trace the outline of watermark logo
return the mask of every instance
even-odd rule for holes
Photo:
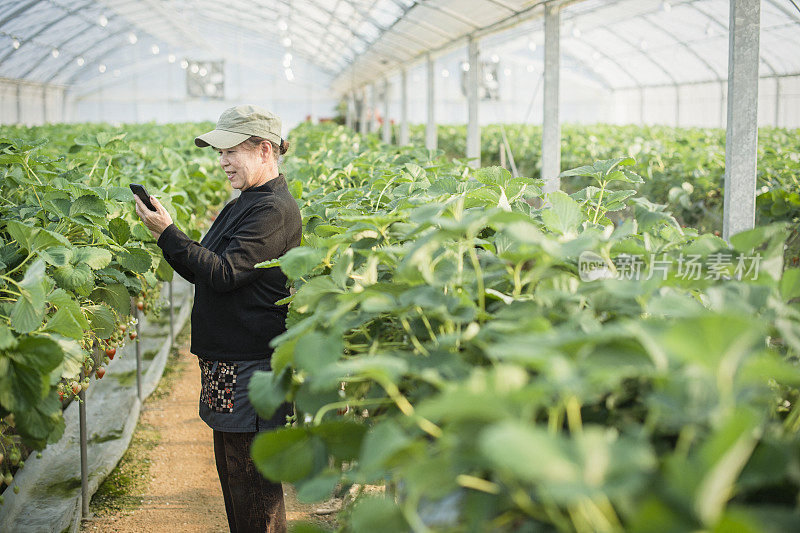
[[[605,259],[596,253],[591,251],[585,251],[580,254],[578,263],[579,269],[579,276],[582,281],[594,281],[602,279],[612,279],[616,277],[616,273],[611,269]]]
[[[634,280],[638,281],[656,278],[666,281],[671,272],[675,278],[683,280],[740,280],[745,279],[754,280],[758,278],[761,261],[761,254],[757,253],[751,256],[745,255],[734,256],[730,253],[716,252],[704,257],[698,254],[680,255],[676,257],[669,257],[665,254],[621,254],[611,260],[611,264],[595,252],[585,251],[580,254],[578,263],[580,280],[585,281],[594,281],[602,279]]]

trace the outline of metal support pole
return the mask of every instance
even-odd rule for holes
[[[720,94],[719,127],[724,129],[726,118],[726,86],[725,82],[720,82]]]
[[[478,43],[471,34],[468,39],[468,61],[469,69],[467,72],[467,84],[468,117],[466,147],[466,156],[468,164],[474,168],[480,168],[481,147],[480,140],[480,128],[478,120],[479,106],[479,100],[478,89],[479,79]]]
[[[675,107],[675,126],[678,127],[680,126],[681,101],[680,86],[676,84],[675,87],[676,96]]]
[[[504,168],[506,168],[506,160],[505,145],[501,143],[499,151],[499,158],[500,166]]]
[[[366,135],[368,132],[367,118],[368,116],[367,106],[368,108],[367,99],[366,87],[361,88],[361,104],[360,108],[359,129],[359,133],[362,135]]]
[[[88,486],[88,476],[89,472],[88,459],[88,437],[86,417],[85,395],[85,391],[81,390],[78,395],[79,399],[79,437],[81,480],[81,518],[88,518],[90,513],[89,508],[90,498]]]
[[[757,148],[757,123],[759,62],[760,0],[730,0],[727,126],[723,224],[723,238],[728,240],[731,236],[754,227]]]
[[[426,148],[433,150],[437,149],[438,140],[437,137],[437,129],[435,117],[435,74],[434,70],[435,66],[433,59],[429,53],[426,60],[427,74],[427,111],[426,134]]]
[[[140,313],[137,307],[134,305],[134,316],[136,320],[135,328],[137,335],[135,342],[136,368],[137,395],[140,402],[143,402],[142,384],[141,369],[142,365],[141,354],[141,320]]]
[[[42,87],[42,124],[47,124],[47,89],[44,84]]]
[[[544,119],[542,139],[542,153],[541,176],[545,181],[543,191],[547,193],[560,189],[560,166],[561,162],[559,100],[560,39],[560,7],[549,4],[545,6],[545,50],[543,114]]]
[[[352,117],[351,100],[350,93],[346,93],[344,97],[345,99],[345,125],[348,129],[352,129]]]
[[[389,116],[389,97],[390,85],[388,79],[385,79],[383,86],[383,109],[382,140],[383,142],[389,144],[392,140],[391,126]]]
[[[22,114],[21,91],[21,84],[18,82],[16,85],[16,104],[17,124],[22,124]]]
[[[645,91],[644,87],[641,87],[639,97],[640,95],[639,107],[640,105],[640,124],[644,126],[645,120]]]
[[[377,94],[377,88],[375,83],[370,85],[370,101],[368,119],[368,132],[370,133],[374,132],[376,128]]]
[[[398,144],[402,146],[409,144],[408,104],[407,77],[407,72],[404,68],[401,72],[400,84],[401,82],[401,101],[399,135]]]
[[[776,87],[775,107],[774,126],[777,128],[780,124],[780,113],[781,91],[781,83],[780,79],[776,77],[775,79]]]
[[[174,314],[173,307],[174,309],[173,288],[173,282],[171,279],[168,284],[169,286],[169,313],[170,335],[170,347],[175,347],[174,322]]]

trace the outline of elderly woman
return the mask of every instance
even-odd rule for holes
[[[212,146],[219,154],[219,162],[232,187],[241,191],[240,196],[225,206],[201,242],[194,241],[176,227],[168,213],[155,197],[150,198],[156,210],[152,212],[136,197],[136,212],[157,240],[165,258],[178,274],[195,285],[195,298],[191,318],[191,352],[199,358],[202,380],[199,411],[202,419],[212,428],[216,463],[231,532],[278,532],[287,530],[282,485],[268,481],[258,474],[248,450],[257,431],[283,425],[290,408],[285,405],[270,421],[259,418],[248,398],[248,383],[255,370],[270,370],[270,341],[285,330],[287,307],[275,303],[289,295],[286,276],[278,269],[255,269],[254,264],[281,256],[301,242],[301,216],[296,202],[289,192],[285,178],[279,171],[279,157],[287,151],[288,143],[281,138],[281,122],[277,116],[262,108],[246,105],[228,109],[220,117],[215,129],[196,138],[194,143],[200,147]]]

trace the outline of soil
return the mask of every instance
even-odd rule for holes
[[[223,498],[214,461],[212,431],[198,416],[198,400],[200,392],[200,373],[196,357],[189,353],[185,336],[179,339],[180,347],[171,359],[165,386],[161,386],[145,403],[129,451],[95,496],[92,505],[95,516],[82,524],[81,532],[146,533],[218,533],[228,531]],[[298,503],[292,486],[284,484],[287,517],[290,522],[305,521],[323,525],[333,523],[333,515],[318,516],[313,512],[326,504],[309,505]]]

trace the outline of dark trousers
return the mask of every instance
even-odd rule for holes
[[[261,475],[256,468],[249,452],[250,446],[257,433],[238,433],[224,432],[213,430],[215,458],[224,498],[227,517],[231,533],[286,533],[287,525],[282,485],[268,480]]]

